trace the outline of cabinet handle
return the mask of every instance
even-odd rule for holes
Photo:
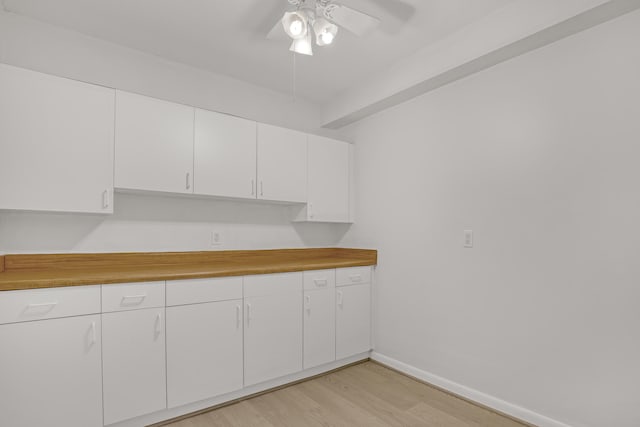
[[[314,204],[310,203],[308,205],[309,218],[312,219],[314,217],[313,210],[313,205]]]
[[[252,196],[255,195],[255,181],[253,178],[251,181],[251,194]]]
[[[121,301],[121,305],[124,306],[134,306],[142,304],[142,303],[146,297],[146,294],[138,294],[140,295],[135,295],[123,296]],[[131,302],[126,302],[130,300],[135,300]]]
[[[92,322],[91,325],[91,329],[89,347],[93,346],[97,341],[96,330],[96,326],[95,322]]]
[[[159,312],[156,317],[155,326],[155,333],[156,337],[160,335],[162,332],[162,328],[161,315]]]
[[[309,295],[305,296],[305,306],[306,310],[310,315],[311,309],[311,297],[312,296]]]
[[[236,308],[236,327],[237,329],[240,328],[241,320],[241,312],[240,314],[241,309],[240,305],[237,305]]]
[[[251,304],[247,303],[247,327],[249,327],[251,318]]]
[[[190,181],[190,174],[188,171],[186,174],[186,189],[189,190],[191,186]]]
[[[265,195],[263,193],[263,182],[261,179],[260,184],[260,194],[261,196]]]
[[[362,275],[360,274],[353,274],[355,275],[350,275],[349,277],[352,282],[358,282],[362,281]]]
[[[340,290],[338,293],[337,291],[337,305],[341,308],[343,308],[343,294]]]
[[[107,209],[109,206],[109,193],[108,189],[106,189],[103,191],[102,198],[102,207],[103,209]]]
[[[327,279],[325,278],[323,279],[314,279],[314,284],[315,282],[316,286],[322,287],[327,286]]]
[[[42,314],[50,312],[58,303],[59,302],[48,302],[46,303],[40,303],[28,304],[24,311],[26,312],[32,309],[47,308],[46,310],[42,311]]]

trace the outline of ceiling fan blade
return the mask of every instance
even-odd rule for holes
[[[363,36],[377,27],[380,23],[380,19],[369,15],[365,13],[340,4],[331,3],[327,9],[327,17],[332,21],[338,25],[358,36]]]
[[[271,30],[269,32],[266,37],[268,40],[281,41],[290,40],[285,31],[284,30],[281,20],[279,19],[275,24]]]
[[[409,21],[414,15],[416,11],[414,6],[408,3],[403,0],[367,0],[372,4],[379,9],[399,21],[404,22]]]

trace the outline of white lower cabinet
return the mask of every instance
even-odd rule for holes
[[[304,271],[304,299],[303,322],[304,326],[303,337],[304,344],[303,351],[303,368],[307,369],[331,362],[335,360],[335,269],[328,270]]]
[[[165,308],[149,308],[144,309],[103,314],[103,377],[104,423],[105,425],[161,410],[166,408],[165,320]]]
[[[297,372],[302,370],[302,349],[303,345],[302,316],[302,273],[286,273],[280,274],[249,276],[245,277],[244,288],[245,301],[244,358],[244,385],[248,386]]]
[[[240,389],[243,385],[243,332],[242,299],[235,300],[186,305],[167,308],[167,379],[168,407],[175,407],[205,399]]]
[[[336,288],[336,360],[368,351],[371,349],[370,337],[371,317],[371,301],[370,284],[354,285],[344,286]]]
[[[336,357],[335,348],[335,288],[318,290],[305,291],[304,296],[304,357],[303,368],[307,369],[334,361]]]
[[[55,427],[100,427],[213,398],[251,386],[370,351],[371,267],[355,267],[301,272],[169,281],[0,292],[0,426],[15,427],[50,426]],[[140,418],[126,425],[144,425],[149,419]]]
[[[102,427],[102,377],[101,366],[100,314],[0,325],[0,425],[10,427],[30,427],[39,426],[62,427]]]

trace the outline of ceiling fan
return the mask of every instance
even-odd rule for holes
[[[297,53],[308,55],[313,55],[312,43],[314,38],[317,46],[326,46],[332,44],[340,27],[358,36],[364,35],[377,27],[380,23],[380,19],[346,6],[333,0],[287,0],[293,10],[286,11],[282,17],[268,34],[267,39],[279,39],[283,32],[292,40],[290,50]]]

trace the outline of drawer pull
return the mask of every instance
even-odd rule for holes
[[[318,286],[320,287],[327,286],[327,279],[314,279],[314,283]]]
[[[142,294],[138,295],[122,296],[121,305],[124,306],[136,306],[142,304],[147,295],[146,294]]]
[[[349,279],[353,282],[361,282],[362,280],[362,275],[360,274],[352,274],[354,275],[349,275]]]
[[[24,312],[26,315],[29,311],[34,310],[38,311],[36,312],[38,313],[30,313],[33,314],[40,314],[40,315],[48,313],[54,309],[54,307],[59,303],[57,302],[49,302],[45,303],[36,303],[28,304],[25,309]]]

